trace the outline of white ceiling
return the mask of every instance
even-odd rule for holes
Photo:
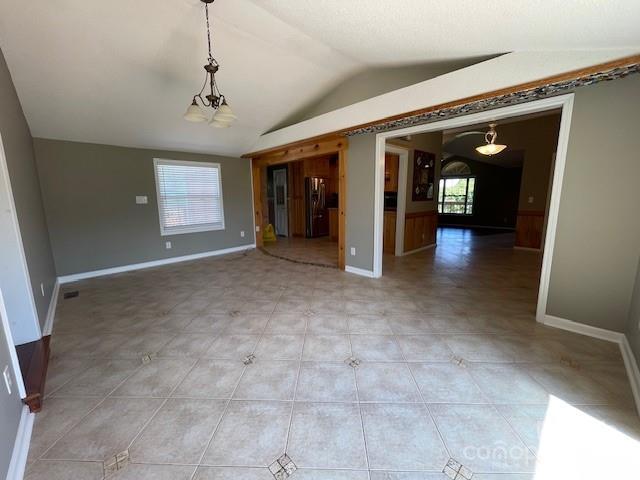
[[[190,124],[180,118],[192,95],[201,87],[206,53],[203,9],[199,0],[111,0],[107,1],[67,0],[3,0],[0,4],[0,42],[33,135],[40,137],[131,146],[184,150],[237,155],[248,151],[261,134],[354,73],[373,66],[434,62],[516,50],[593,49],[640,46],[640,2],[633,0],[608,1],[605,9],[598,0],[499,1],[353,0],[216,0],[211,11],[214,28],[214,54],[222,65],[218,80],[240,120],[229,130],[216,130],[202,124]]]

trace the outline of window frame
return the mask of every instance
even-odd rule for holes
[[[463,175],[441,176],[439,181],[443,181],[442,186],[438,185],[437,209],[438,215],[442,215],[465,216],[469,217],[474,215],[475,200],[475,196],[477,181],[476,175],[470,174],[472,175]],[[460,213],[444,212],[445,199],[446,195],[446,179],[462,179],[466,180],[465,193],[464,212]],[[472,213],[466,213],[469,202],[469,179],[474,179],[474,185],[472,201]],[[442,193],[442,201],[440,201],[440,193]],[[440,210],[442,207],[442,213]]]
[[[160,229],[161,236],[167,236],[201,232],[225,230],[225,218],[222,183],[222,171],[220,163],[214,162],[208,162],[192,161],[158,158],[154,158],[153,163],[156,191],[156,196]],[[167,229],[163,223],[164,213],[161,197],[158,170],[158,165],[172,165],[191,166],[205,168],[213,168],[218,170],[218,185],[220,201],[221,221],[219,225],[210,224],[189,226]]]

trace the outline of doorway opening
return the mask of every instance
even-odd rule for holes
[[[274,227],[275,239],[265,239],[263,247],[264,252],[276,257],[294,262],[336,268],[339,264],[339,153],[333,153],[303,159],[266,167],[266,222]]]
[[[404,267],[416,268],[421,261],[426,273],[447,272],[444,277],[425,281],[447,281],[452,285],[473,285],[514,286],[514,272],[529,272],[517,280],[530,290],[530,311],[540,323],[545,321],[548,285],[573,99],[571,94],[418,126],[376,134],[376,180],[375,201],[374,276],[389,275],[401,275]],[[389,213],[389,197],[385,193],[386,160],[393,151],[406,151],[407,163],[399,162],[398,179],[404,174],[406,191],[403,199],[398,193],[395,219]],[[475,148],[487,144],[492,123],[498,123],[499,143],[508,145],[501,154],[481,155]],[[396,238],[394,249],[384,244]],[[395,236],[391,233],[392,225],[396,228]],[[411,260],[403,257],[413,253]],[[405,212],[399,213],[404,203]],[[473,263],[474,254],[479,263]]]

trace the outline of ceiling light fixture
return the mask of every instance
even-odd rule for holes
[[[210,107],[216,111],[209,122],[210,126],[218,128],[228,128],[237,118],[229,106],[225,97],[219,90],[215,77],[220,67],[219,63],[212,57],[211,46],[211,38],[208,6],[214,2],[214,0],[201,0],[205,5],[205,12],[207,31],[208,53],[208,60],[204,68],[206,72],[204,84],[200,92],[193,96],[192,103],[188,108],[184,115],[184,119],[191,122],[204,122],[210,120],[202,107]],[[202,95],[207,87],[209,87],[209,93],[204,96]]]
[[[490,129],[485,135],[486,145],[483,145],[476,147],[476,151],[481,154],[491,156],[499,153],[508,147],[503,144],[495,144],[498,135],[496,130],[497,124],[493,123],[489,125]]]

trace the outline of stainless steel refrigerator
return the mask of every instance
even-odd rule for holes
[[[305,182],[306,223],[306,238],[328,235],[329,231],[329,225],[328,212],[326,206],[326,193],[327,179],[320,177],[306,177]]]

